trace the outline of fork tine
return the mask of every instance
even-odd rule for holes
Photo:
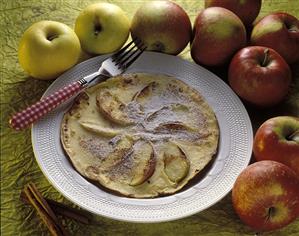
[[[134,54],[134,49],[136,49],[135,51],[142,47],[143,45],[141,41],[139,39],[139,42],[136,42],[134,46],[129,50],[128,50],[120,56],[119,57],[115,59],[116,63],[116,65],[121,64],[122,64]]]
[[[138,53],[126,63],[123,65],[123,69],[124,67],[125,69],[129,67],[133,62],[137,60],[137,59],[143,52],[147,47],[145,45],[144,47],[140,49]],[[137,49],[134,53],[138,51]]]
[[[114,62],[115,58],[117,58],[119,56],[131,46],[134,42],[134,40],[131,41],[131,42],[127,44],[127,45],[117,52],[111,56]]]

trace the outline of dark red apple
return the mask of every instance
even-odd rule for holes
[[[294,170],[299,178],[299,118],[290,116],[279,116],[267,120],[260,126],[255,135],[253,148],[254,156],[257,161],[266,160],[272,160],[280,162],[288,166]]]
[[[242,49],[234,56],[229,66],[228,78],[231,88],[243,99],[251,103],[261,107],[272,106],[282,101],[288,92],[291,81],[291,71],[288,65],[280,55],[272,49],[258,46],[251,46]]]
[[[260,232],[263,231],[269,231],[279,229],[293,222],[299,215],[299,179],[294,171],[287,166],[278,162],[267,160],[269,161],[261,161],[250,165],[240,173],[233,187],[232,194],[233,207],[243,222],[255,230]]]
[[[289,14],[285,13],[273,13],[266,16],[256,23],[252,31],[251,38],[251,44],[256,45],[269,47],[275,50],[290,64],[294,63],[299,61],[299,22],[297,18]]]
[[[250,26],[253,21],[255,20],[259,13],[261,8],[261,0],[209,0],[205,0],[205,7],[222,7],[230,10],[236,14],[242,21],[246,26]]]
[[[211,7],[201,11],[198,15],[195,21],[193,34],[195,34],[191,45],[191,56],[196,63],[211,66],[219,66],[224,64],[229,61],[235,52],[246,45],[246,30],[244,25],[240,19],[232,12],[224,8],[218,7]]]
[[[176,55],[182,51],[190,41],[192,34],[192,27],[188,14],[177,4],[170,1],[152,1],[145,3],[138,9],[133,18],[131,25],[131,33],[132,37],[139,37],[147,47],[147,50],[161,52]]]

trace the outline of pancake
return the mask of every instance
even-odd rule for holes
[[[137,73],[117,76],[87,89],[78,96],[72,106],[64,115],[61,127],[61,141],[64,149],[76,170],[82,175],[88,179],[95,181],[104,187],[128,197],[141,198],[149,198],[172,194],[181,189],[193,178],[210,162],[217,151],[219,135],[219,129],[215,114],[203,97],[196,91],[178,79],[166,75]]]

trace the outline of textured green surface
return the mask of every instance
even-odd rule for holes
[[[58,193],[49,183],[40,170],[34,158],[31,145],[30,130],[26,130],[22,132],[15,132],[8,128],[7,122],[10,115],[15,112],[38,100],[52,81],[40,81],[28,77],[18,64],[17,53],[18,42],[22,34],[31,24],[40,20],[56,20],[73,27],[75,19],[82,8],[95,1],[71,0],[66,1],[50,0],[9,1],[1,0],[0,5],[0,26],[1,32],[0,36],[1,88],[1,235],[48,235],[48,232],[32,209],[19,201],[19,194],[25,183],[33,181],[45,196],[61,201],[67,204],[72,204]],[[217,204],[202,212],[181,220],[171,222],[155,224],[139,224],[120,222],[101,217],[94,217],[97,223],[87,226],[68,220],[64,222],[73,235],[203,235],[211,236],[218,235],[255,235],[253,231],[240,222],[240,221],[233,211],[230,194]],[[294,115],[299,116],[299,73],[298,64],[292,68],[294,76],[291,93],[281,106],[265,110],[256,110],[251,107],[247,106],[255,130],[267,118],[278,115]],[[259,17],[273,11],[286,11],[299,18],[299,7],[298,0],[264,0],[262,9]],[[199,10],[203,8],[203,0],[182,0],[177,2],[189,13],[192,23]],[[299,220],[281,230],[262,235],[292,236],[299,235]],[[110,1],[120,6],[132,17],[137,8],[141,5],[143,1],[122,1]],[[180,56],[191,61],[188,47]],[[215,72],[225,79],[225,72],[220,70]]]

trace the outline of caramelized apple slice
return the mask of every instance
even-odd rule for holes
[[[143,183],[151,177],[155,170],[156,162],[156,160],[152,144],[148,142],[142,141],[138,141],[134,146],[134,151],[132,155],[134,166],[132,170],[132,178],[129,184],[129,185],[134,186],[135,186],[139,185]]]
[[[134,141],[133,140],[130,136],[124,136],[117,142],[116,146],[112,152],[105,158],[101,164],[101,169],[105,171],[105,172],[109,172],[110,169],[119,164],[124,160],[132,153]]]
[[[165,149],[163,158],[164,162],[164,171],[168,177],[170,181],[175,182],[173,183],[178,183],[187,176],[190,166],[189,162],[186,156],[182,150],[176,145],[170,142],[168,142]]]
[[[108,138],[113,137],[120,134],[121,132],[120,130],[114,129],[107,127],[103,127],[96,123],[91,121],[79,121],[80,125],[87,130]]]
[[[104,89],[101,89],[97,95],[96,100],[97,105],[100,111],[111,121],[121,125],[129,125],[133,123],[133,122],[128,116],[128,115],[125,111],[126,105],[122,102],[114,95],[109,91]]]
[[[175,122],[168,122],[160,123],[154,130],[159,132],[164,131],[174,130],[177,131],[186,131],[193,132],[197,130],[195,128],[183,123],[184,122],[177,121],[173,121]]]
[[[187,112],[189,111],[189,107],[187,105],[179,103],[175,103],[170,105],[172,111],[177,112]]]
[[[187,113],[189,111],[189,107],[183,104],[177,103],[173,103],[175,104],[166,105],[162,107],[154,112],[148,115],[146,119],[147,121],[151,121],[155,119],[160,116],[164,116],[168,114],[174,114],[179,115],[179,113],[183,113],[180,115],[186,115],[186,111]]]
[[[147,101],[150,96],[152,96],[152,92],[154,87],[156,84],[156,82],[152,82],[150,83],[134,95],[132,100],[142,104],[146,101]]]
[[[107,157],[107,161],[101,166],[105,168],[107,174],[112,181],[115,181],[132,186],[136,186],[142,184],[151,177],[155,170],[156,160],[153,148],[151,143],[141,140],[137,141],[132,147],[130,141],[128,144],[126,140],[121,140],[116,150]]]

